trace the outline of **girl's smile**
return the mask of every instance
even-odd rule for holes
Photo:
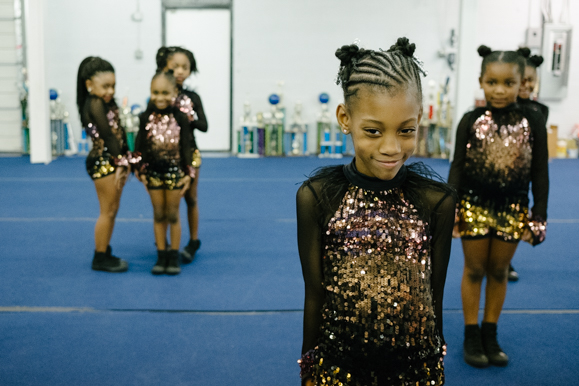
[[[492,107],[499,108],[503,108],[515,102],[521,86],[522,79],[517,65],[510,63],[495,62],[487,64],[484,74],[479,78],[480,86],[484,91],[486,100]]]

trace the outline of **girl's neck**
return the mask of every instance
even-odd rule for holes
[[[404,182],[407,174],[407,169],[405,165],[402,166],[394,178],[390,180],[382,180],[378,178],[366,176],[357,170],[355,162],[355,157],[350,164],[344,165],[344,172],[348,181],[352,184],[365,190],[382,191],[390,190],[399,187]]]

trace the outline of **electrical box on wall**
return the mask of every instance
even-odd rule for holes
[[[571,25],[562,24],[544,23],[543,30],[542,55],[544,59],[544,63],[540,68],[541,83],[540,98],[546,100],[559,100],[567,97],[568,87],[568,81],[570,66],[570,59],[571,39],[572,29]]]

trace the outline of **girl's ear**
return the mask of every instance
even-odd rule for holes
[[[349,113],[344,103],[338,105],[336,112],[336,116],[339,126],[340,124],[341,129],[345,134],[349,134],[351,130],[350,125],[350,118]]]
[[[91,92],[93,87],[93,83],[91,79],[87,79],[85,82],[85,84],[86,88],[89,93]]]
[[[480,76],[479,79],[479,83],[481,90],[483,88],[482,81],[482,76]]]

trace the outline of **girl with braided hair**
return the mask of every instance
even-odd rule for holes
[[[114,99],[115,87],[116,82],[114,68],[108,61],[98,57],[87,57],[80,64],[77,77],[77,104],[82,125],[87,134],[92,139],[93,146],[86,159],[86,168],[88,173],[95,185],[100,208],[100,213],[95,226],[95,251],[92,263],[92,270],[112,272],[123,272],[128,270],[128,263],[112,255],[112,251],[109,244],[112,234],[120,202],[121,194],[129,172],[129,151],[124,130],[120,123],[118,108]]]
[[[302,356],[300,361],[302,385],[442,385],[444,381],[443,357],[445,350],[442,328],[443,291],[450,251],[455,205],[454,191],[444,183],[433,180],[435,173],[422,164],[404,165],[416,148],[416,134],[422,115],[421,63],[413,55],[416,47],[405,38],[400,38],[388,51],[364,50],[355,45],[343,46],[335,52],[340,62],[338,78],[344,93],[344,102],[337,107],[336,116],[343,132],[352,136],[356,156],[350,164],[318,169],[297,191],[298,246],[305,285],[304,318]]]
[[[524,75],[517,99],[517,103],[521,105],[527,106],[532,109],[541,113],[544,117],[545,123],[548,121],[549,109],[546,105],[532,99],[531,96],[535,88],[537,81],[537,69],[543,62],[543,57],[535,55],[531,56],[531,49],[524,47],[518,49],[517,52],[524,57],[526,62]],[[519,276],[512,264],[509,265],[508,280],[511,281],[518,281]]]
[[[478,108],[464,115],[457,128],[454,158],[451,167],[448,181],[458,192],[457,230],[461,236],[465,262],[461,288],[465,328],[464,349],[464,360],[474,367],[484,367],[489,365],[506,366],[509,359],[499,345],[497,339],[497,325],[506,295],[508,268],[520,240],[536,245],[543,241],[545,236],[549,180],[548,169],[547,137],[544,117],[534,109],[516,103],[525,70],[525,60],[515,51],[493,51],[488,47],[480,45],[478,52],[483,58],[481,67],[480,86],[484,90],[487,106]],[[482,282],[486,278],[484,315],[479,328],[478,315]],[[534,205],[530,214],[528,210],[529,200],[528,195],[531,182]]]
[[[172,46],[174,47],[161,47],[158,51],[156,56],[157,66],[157,71],[164,71],[173,70],[176,81],[178,93],[173,104],[188,116],[189,122],[191,143],[190,144],[192,164],[196,171],[196,177],[191,183],[190,187],[185,194],[185,198],[187,206],[187,215],[189,227],[190,240],[181,253],[183,263],[191,263],[195,255],[201,244],[198,238],[198,229],[199,215],[197,193],[199,170],[201,163],[201,154],[198,148],[195,140],[194,131],[199,130],[206,133],[208,128],[207,118],[204,111],[200,96],[196,92],[187,89],[184,85],[185,80],[193,73],[198,72],[195,59],[193,53],[185,48]]]

